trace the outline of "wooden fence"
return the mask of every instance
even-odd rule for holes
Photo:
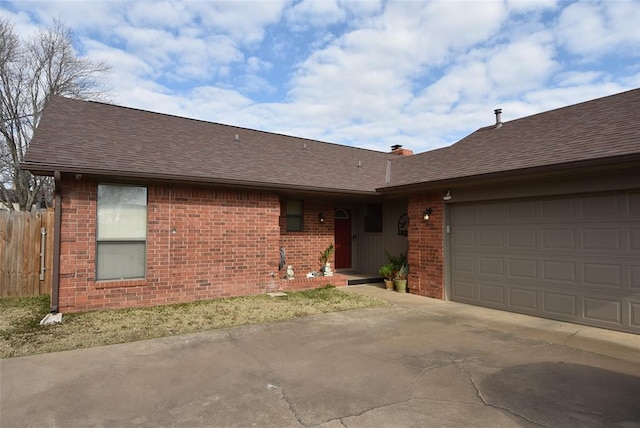
[[[32,212],[0,211],[0,297],[17,296],[32,296],[51,293],[53,273],[54,225],[54,211]]]

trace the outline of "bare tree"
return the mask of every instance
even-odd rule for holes
[[[0,178],[2,182],[0,198],[9,209],[13,209],[11,202],[14,198],[22,210],[29,209],[38,198],[44,197],[50,200],[53,184],[50,177],[38,177],[21,168],[20,164],[40,119],[45,105],[52,95],[60,95],[80,99],[101,99],[107,91],[102,81],[109,68],[106,64],[78,56],[73,48],[71,31],[59,21],[55,20],[51,26],[38,32],[31,40],[23,41],[16,34],[13,26],[8,20],[0,18]]]

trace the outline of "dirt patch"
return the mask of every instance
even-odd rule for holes
[[[265,295],[212,300],[183,304],[136,309],[108,310],[65,315],[62,324],[42,327],[37,324],[49,311],[49,299],[47,295],[34,298],[0,299],[0,357],[4,358],[105,345],[246,325],[272,322],[318,314],[361,308],[385,303],[369,297],[345,293],[330,286],[318,289],[296,292],[288,292],[286,297],[272,297]]]

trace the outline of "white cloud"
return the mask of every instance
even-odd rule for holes
[[[550,9],[555,9],[557,6],[557,0],[507,0],[507,6],[509,10],[519,13],[527,13],[544,11]]]
[[[40,27],[31,21],[27,13],[19,11],[15,13],[0,8],[0,18],[7,20],[12,24],[16,35],[23,40],[28,40],[35,36],[40,29]]]
[[[152,2],[145,1],[141,2],[134,2],[128,8],[126,15],[127,20],[131,26],[138,27],[159,27],[167,29],[179,29],[185,25],[189,26],[194,18],[193,13],[188,10],[188,3],[183,3],[163,1],[156,1]]]
[[[344,21],[346,17],[346,12],[338,4],[337,0],[303,0],[287,10],[285,15],[288,22],[294,29],[300,31],[305,29],[309,26],[316,27],[323,27]]]
[[[503,120],[507,121],[551,110],[621,92],[631,88],[615,83],[592,84],[553,88],[541,88],[537,90],[529,92],[519,100],[511,100],[502,102],[501,106],[503,109]]]
[[[339,0],[339,6],[351,14],[356,18],[354,19],[366,19],[370,16],[374,15],[378,13],[382,10],[383,6],[383,0],[359,0],[355,1],[351,0]]]
[[[239,77],[237,84],[235,86],[237,90],[241,91],[245,94],[254,93],[267,94],[271,94],[275,92],[276,88],[266,79],[254,74],[244,74]]]
[[[114,29],[129,51],[143,59],[165,75],[177,81],[188,79],[203,80],[214,74],[224,72],[219,67],[243,60],[243,53],[228,36],[220,35],[214,35],[199,38],[176,35],[165,30],[145,28],[136,28],[127,26]]]
[[[420,13],[420,21],[416,22],[419,38],[426,38],[430,43],[426,46],[433,50],[436,46],[441,46],[448,51],[464,50],[480,42],[486,41],[496,34],[507,16],[505,8],[499,3],[495,2],[488,3],[484,2],[463,3],[453,2],[433,2]],[[430,55],[425,58],[431,60],[439,57]]]
[[[248,71],[256,73],[263,70],[267,70],[271,68],[273,64],[267,61],[264,61],[260,58],[256,56],[253,56],[249,58],[248,57],[246,62]]]
[[[436,82],[429,86],[407,106],[407,112],[415,114],[426,111],[431,111],[439,113],[443,113],[450,112],[452,108],[459,103],[470,99],[476,100],[485,98],[491,90],[491,81],[489,77],[486,64],[480,61],[475,61],[461,64],[448,71]]]
[[[556,68],[556,64],[553,58],[554,52],[551,47],[529,42],[516,42],[506,46],[487,59],[489,74],[497,93],[502,95],[515,94],[542,86]]]
[[[355,118],[359,120],[380,120],[411,101],[412,78],[432,66],[432,62],[439,63],[455,49],[461,49],[480,41],[499,29],[505,13],[499,3],[482,4],[476,3],[465,3],[466,13],[462,14],[461,3],[414,3],[389,3],[382,15],[370,21],[367,27],[356,29],[345,34],[327,47],[313,53],[300,66],[292,81],[292,87],[289,93],[296,103],[312,102],[333,105],[336,117]]]
[[[142,59],[123,50],[109,46],[97,41],[90,39],[84,39],[83,42],[87,57],[109,64],[122,75],[136,76],[137,77],[153,76],[154,72],[153,68]]]
[[[54,18],[62,20],[65,24],[73,29],[76,33],[85,32],[107,35],[112,27],[122,22],[124,14],[126,11],[126,3],[121,2],[95,1],[48,1],[29,0],[22,2],[14,3],[18,8],[36,16],[40,25],[48,25]]]
[[[593,2],[561,2],[554,0],[421,1],[341,0],[141,1],[50,1],[2,2],[0,13],[13,21],[20,34],[28,34],[58,16],[76,32],[79,52],[113,65],[109,83],[114,87],[113,102],[133,107],[386,151],[395,142],[420,151],[452,143],[476,129],[493,123],[493,108],[502,107],[504,121],[640,86],[639,1]]]
[[[564,87],[569,86],[577,86],[591,84],[595,82],[600,79],[603,75],[603,73],[598,71],[570,71],[568,72],[559,73],[555,78],[559,85]]]
[[[574,3],[565,8],[560,15],[558,32],[561,40],[569,51],[575,54],[583,56],[590,60],[623,48],[626,54],[633,57],[640,57],[640,24],[640,2],[634,1],[609,1],[607,2],[580,2]]]
[[[186,3],[192,12],[197,14],[202,27],[208,32],[228,34],[233,39],[241,43],[254,43],[262,40],[266,27],[279,21],[285,7],[289,4],[290,0],[271,0],[267,1],[253,0],[245,0],[241,1],[195,1]]]

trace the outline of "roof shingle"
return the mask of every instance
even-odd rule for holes
[[[412,184],[425,183],[521,170],[531,168],[555,166],[560,167],[576,162],[598,160],[623,156],[640,155],[640,88],[625,92],[503,123],[500,127],[492,126],[481,128],[453,145],[448,147],[396,160],[392,163],[391,180],[385,187],[394,187]]]
[[[640,88],[618,94],[554,110],[480,129],[451,146],[411,156],[399,156],[386,153],[167,115],[106,104],[52,97],[25,157],[24,166],[39,174],[52,174],[56,170],[64,172],[88,172],[106,176],[154,178],[208,183],[310,190],[356,194],[373,194],[378,191],[410,185],[513,172],[542,167],[561,167],[581,162],[640,156]],[[386,184],[387,160],[391,160],[390,181]]]
[[[95,174],[115,176],[131,176],[254,186],[269,186],[352,193],[371,193],[384,184],[387,159],[395,156],[386,153],[208,122],[167,115],[95,102],[74,100],[61,97],[52,97],[25,157],[24,166],[39,173],[90,171]]]

